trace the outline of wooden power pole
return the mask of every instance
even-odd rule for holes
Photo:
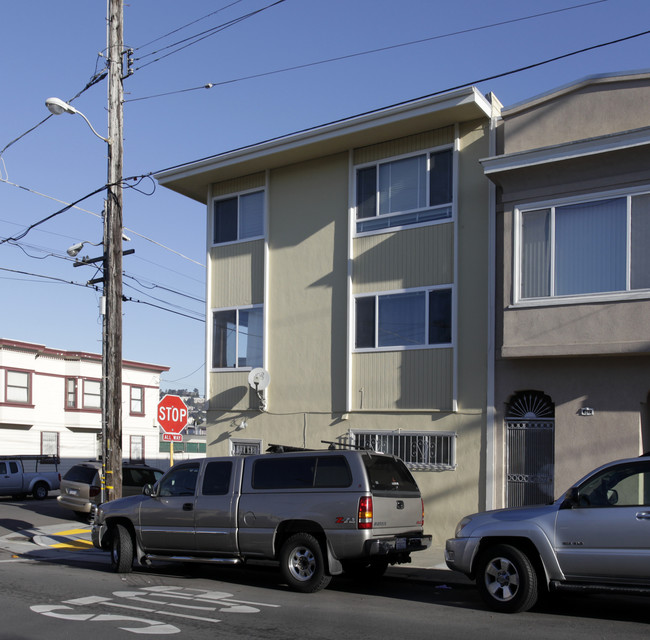
[[[107,21],[108,67],[108,164],[107,197],[104,226],[104,285],[105,309],[103,339],[103,359],[104,391],[103,460],[105,476],[106,500],[113,500],[122,497],[122,245],[123,227],[122,204],[123,138],[123,0],[109,0]]]

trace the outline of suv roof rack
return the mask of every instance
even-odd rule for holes
[[[328,444],[328,450],[334,450],[340,448],[357,450],[366,451],[373,451],[372,447],[365,446],[361,446],[356,444],[350,443],[343,443],[330,441],[320,440],[324,444]]]
[[[292,452],[313,451],[313,449],[306,448],[287,445],[274,444],[270,444],[266,450],[267,453],[285,453]]]

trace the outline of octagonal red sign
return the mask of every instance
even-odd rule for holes
[[[188,418],[188,409],[184,402],[179,396],[171,395],[165,395],[158,405],[158,411],[157,415],[159,424],[165,433],[179,433],[184,429],[187,424]]]

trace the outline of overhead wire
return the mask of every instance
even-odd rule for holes
[[[300,64],[223,81],[208,82],[198,86],[146,96],[126,99],[125,102],[134,102],[216,87],[259,78],[331,63],[415,45],[497,27],[547,16],[606,2],[610,0],[591,0],[587,2],[558,9],[546,11],[521,17],[504,20],[484,25],[454,31],[429,37],[344,55],[313,62]]]

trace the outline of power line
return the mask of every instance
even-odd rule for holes
[[[318,61],[296,65],[266,72],[262,72],[225,81],[211,82],[198,86],[136,98],[129,98],[124,102],[134,102],[205,89],[210,89],[216,86],[221,86],[244,81],[317,66],[373,54],[447,38],[529,20],[610,1],[608,0],[592,0],[588,2],[559,9],[506,20],[429,37],[397,44],[330,58]]]
[[[234,19],[228,22],[177,42],[135,59],[137,61],[177,46],[177,48],[135,68],[135,72],[183,50],[216,34],[226,29],[252,17],[260,13],[285,2],[287,0],[276,0],[276,1],[264,7]]]
[[[244,0],[236,0],[221,8],[181,26],[138,47],[134,47],[134,51],[140,50],[154,43],[172,35],[190,26],[208,18],[229,8],[243,1]]]

